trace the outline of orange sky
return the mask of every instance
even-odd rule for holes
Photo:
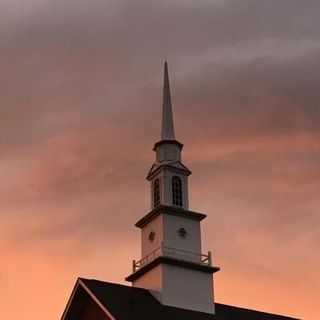
[[[139,257],[139,231],[132,226],[149,208],[149,190],[145,176],[154,158],[152,147],[160,135],[160,113],[163,57],[168,57],[171,74],[177,138],[185,144],[184,161],[193,171],[190,183],[190,209],[206,213],[208,217],[203,223],[203,249],[213,251],[215,264],[222,268],[215,278],[216,301],[314,320],[320,316],[319,244],[320,136],[319,77],[319,1],[309,0],[308,5],[292,0],[273,2],[222,0],[193,2],[176,0],[153,3],[145,1],[60,0],[30,1],[7,0],[0,3],[0,82],[2,90],[0,101],[0,174],[0,288],[0,319],[59,319],[77,276],[123,283],[131,268],[131,260]]]

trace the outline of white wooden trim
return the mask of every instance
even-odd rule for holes
[[[61,320],[65,320],[67,314],[69,310],[75,294],[79,287],[80,285],[94,301],[110,319],[111,320],[116,320],[116,319],[105,307],[96,297],[91,291],[84,283],[81,279],[78,279],[75,286],[69,299],[66,307],[61,318]]]
[[[80,278],[78,281],[79,283],[85,290],[89,295],[98,305],[106,314],[110,319],[111,320],[116,320],[116,319],[106,308],[96,297],[91,291],[83,282]]]
[[[67,303],[67,306],[66,306],[61,318],[61,320],[65,320],[66,314],[67,314],[70,307],[72,301],[77,290],[79,286],[79,279],[78,279],[72,291],[72,293]]]

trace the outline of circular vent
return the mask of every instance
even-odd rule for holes
[[[154,231],[151,231],[149,234],[148,238],[150,242],[152,242],[156,239],[155,238],[156,235]]]
[[[185,228],[181,227],[183,228],[181,228],[178,230],[178,234],[181,238],[185,238],[187,236],[187,232]]]

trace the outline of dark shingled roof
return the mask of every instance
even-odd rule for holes
[[[82,282],[109,312],[118,320],[133,320],[131,319],[148,320],[180,319],[187,320],[289,320],[294,318],[250,310],[216,303],[216,314],[214,315],[172,307],[165,306],[158,302],[148,290],[94,280],[90,280],[81,278]]]

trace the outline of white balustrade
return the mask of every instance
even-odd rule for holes
[[[166,246],[161,242],[161,245],[150,253],[141,259],[137,261],[133,259],[133,272],[137,271],[150,263],[160,256],[165,257],[173,258],[184,261],[196,263],[203,265],[212,266],[212,255],[210,251],[206,254],[201,254],[180,249],[173,248]]]

